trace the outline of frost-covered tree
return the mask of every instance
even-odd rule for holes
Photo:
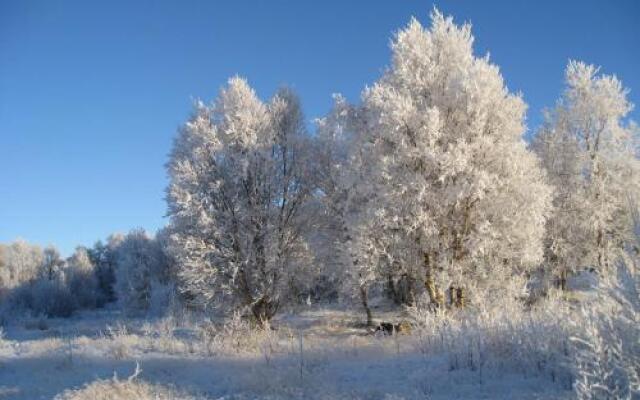
[[[324,239],[319,243],[318,260],[327,266],[328,270],[333,272],[333,278],[338,286],[350,296],[358,298],[367,313],[367,325],[372,325],[372,313],[369,304],[369,288],[377,280],[373,268],[364,268],[375,263],[370,252],[357,252],[356,247],[365,245],[365,239],[372,239],[376,230],[371,225],[368,230],[364,227],[365,223],[375,221],[369,213],[368,204],[375,201],[375,191],[370,190],[371,182],[366,178],[372,174],[367,169],[371,166],[367,144],[363,142],[360,109],[351,105],[340,95],[335,95],[333,108],[325,117],[317,120],[317,131],[314,150],[315,169],[318,177],[318,193],[323,206],[321,230]],[[361,234],[367,230],[366,236]]]
[[[53,246],[47,246],[43,252],[43,260],[40,268],[39,275],[40,279],[45,279],[51,281],[56,280],[59,276],[61,269],[64,265],[64,261],[61,257],[59,251]]]
[[[65,279],[68,287],[76,302],[78,307],[83,308],[94,308],[103,302],[98,289],[98,282],[95,273],[95,268],[90,259],[88,249],[82,246],[78,246],[72,255],[66,260]]]
[[[96,269],[95,273],[98,281],[98,286],[106,302],[111,302],[116,300],[115,288],[118,252],[118,248],[122,243],[124,239],[124,235],[117,233],[109,236],[105,245],[102,241],[97,241],[89,252],[90,258]]]
[[[545,124],[536,137],[534,146],[543,161],[556,192],[554,199],[555,210],[548,224],[547,249],[548,264],[560,278],[561,283],[566,281],[566,274],[580,267],[596,267],[601,272],[609,271],[628,244],[634,242],[634,224],[633,215],[640,192],[640,161],[637,154],[638,134],[636,127],[624,120],[632,107],[626,97],[627,92],[614,76],[598,75],[598,68],[580,62],[570,61],[566,71],[566,90],[555,109],[547,114]]]
[[[309,261],[309,249],[303,235],[311,217],[306,206],[313,189],[306,149],[307,136],[298,99],[288,90],[281,91],[267,104],[262,103],[244,79],[231,78],[211,107],[198,102],[194,114],[181,131],[175,143],[168,166],[170,181],[167,196],[171,221],[171,249],[180,267],[178,272],[182,289],[203,305],[228,305],[248,307],[258,321],[269,320],[288,296],[292,276],[304,271]]]
[[[152,273],[153,278],[163,285],[171,285],[175,282],[176,276],[175,277],[177,264],[169,249],[171,231],[168,227],[164,227],[156,232],[155,239],[160,252],[160,259]]]
[[[545,123],[534,139],[532,145],[533,150],[538,154],[547,173],[549,182],[554,187],[553,204],[553,211],[547,222],[547,229],[545,237],[545,256],[547,267],[544,272],[554,274],[559,287],[564,290],[567,284],[567,275],[570,269],[581,264],[586,253],[589,252],[587,236],[586,210],[583,206],[584,198],[584,189],[576,178],[582,173],[581,169],[578,143],[566,132],[554,132],[551,116],[547,113],[545,117]]]
[[[156,232],[154,239],[155,244],[158,249],[158,262],[151,271],[152,283],[150,312],[155,313],[162,313],[175,302],[183,299],[178,294],[176,290],[177,276],[177,262],[170,250],[170,239],[171,230],[165,226]]]
[[[3,250],[0,254],[3,260],[3,265],[0,271],[0,280],[5,288],[13,288],[23,283],[29,282],[37,277],[44,258],[43,251],[39,246],[30,244],[20,238],[7,246],[3,246]]]
[[[123,309],[129,313],[145,312],[151,307],[152,288],[154,277],[154,271],[159,268],[159,264],[163,262],[162,252],[157,242],[142,229],[134,229],[125,236],[117,248],[116,258],[117,262],[116,291],[118,299]]]
[[[413,271],[420,271],[431,301],[439,306],[445,303],[444,288],[450,288],[450,301],[463,306],[466,296],[465,289],[482,284],[499,289],[512,273],[537,263],[542,255],[542,242],[551,193],[536,157],[527,150],[523,137],[525,105],[520,96],[509,93],[496,66],[490,63],[488,57],[478,58],[473,55],[473,38],[469,25],[458,26],[436,10],[432,14],[432,26],[426,30],[415,18],[397,34],[392,44],[393,63],[381,79],[363,93],[364,145],[368,146],[376,163],[373,175],[367,177],[371,191],[378,199],[371,204],[376,220],[366,219],[364,232],[374,229],[379,237],[360,248],[360,254],[378,254],[386,256],[388,263],[411,263]],[[360,266],[365,271],[376,266],[369,264]]]
[[[21,239],[9,245],[0,245],[0,295],[5,311],[18,312],[23,312],[27,310],[35,314],[65,317],[71,315],[76,306],[64,279],[64,263],[55,247],[49,246],[43,251],[39,246],[30,244]]]

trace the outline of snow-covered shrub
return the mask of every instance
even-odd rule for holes
[[[572,313],[567,304],[557,295],[539,302],[529,309],[520,301],[506,299],[502,302],[491,307],[472,307],[452,313],[441,310],[434,311],[427,307],[427,301],[421,299],[417,306],[409,309],[414,325],[417,350],[429,356],[445,356],[450,370],[467,369],[476,372],[481,380],[489,373],[499,371],[519,372],[525,376],[541,376],[546,377],[564,387],[570,386],[571,375],[567,366],[569,346],[569,338],[572,331],[568,321]]]
[[[572,322],[576,325],[575,333],[571,338],[573,362],[576,377],[574,388],[579,399],[634,399],[640,397],[640,278],[627,263],[620,263],[616,277],[601,280],[597,298],[580,305],[579,313],[580,317]]]
[[[97,380],[80,389],[67,390],[54,398],[57,400],[156,400],[184,400],[195,399],[197,398],[171,387],[156,384],[152,384],[141,380],[121,380],[114,378],[107,380]]]
[[[239,312],[235,312],[229,317],[222,321],[208,320],[204,320],[197,324],[197,330],[200,343],[200,348],[203,353],[211,356],[218,355],[261,354],[266,357],[275,352],[279,352],[278,332],[272,329],[268,321],[258,327],[246,318]]]
[[[44,280],[41,279],[28,286],[28,295],[26,292],[24,296],[28,296],[30,302],[25,308],[36,314],[42,314],[48,317],[61,317],[65,318],[71,316],[75,310],[79,307],[76,297],[64,283],[58,280],[54,281]]]
[[[203,353],[208,356],[217,356],[223,347],[223,336],[219,334],[218,330],[215,324],[206,321],[198,325],[197,329],[198,335],[200,342],[200,348]]]
[[[564,388],[573,387],[579,399],[633,399],[640,395],[640,282],[633,268],[633,261],[627,256],[627,262],[619,265],[616,279],[601,278],[596,293],[588,292],[568,302],[566,293],[552,289],[543,297],[529,305],[517,299],[506,297],[499,301],[481,301],[465,310],[455,312],[431,311],[422,301],[415,307],[408,309],[414,323],[417,349],[429,355],[444,355],[451,370],[466,368],[477,372],[481,378],[484,374],[499,371],[518,372],[526,376],[546,377]]]
[[[187,335],[184,337],[177,333],[180,329],[177,323],[179,321],[170,316],[155,321],[151,326],[145,328],[145,333],[148,337],[151,348],[159,352],[170,354],[184,354],[193,352],[193,347],[191,341],[193,335]]]
[[[135,373],[126,379],[119,379],[116,375],[111,379],[100,379],[92,382],[79,389],[69,389],[56,396],[54,400],[164,400],[195,400],[195,398],[189,394],[172,387],[149,383],[137,378],[141,371],[137,365]]]
[[[116,360],[125,359],[130,357],[135,347],[139,345],[141,340],[139,336],[129,331],[126,325],[120,322],[112,326],[107,325],[106,329],[102,334],[103,343],[106,347],[105,352],[108,356]]]

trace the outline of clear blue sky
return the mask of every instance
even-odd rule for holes
[[[280,85],[289,84],[300,93],[309,120],[328,111],[332,93],[339,92],[356,102],[363,87],[376,79],[389,61],[389,40],[392,32],[405,25],[413,14],[426,24],[433,3],[429,1],[130,1],[0,1],[0,243],[20,237],[43,245],[53,243],[67,255],[78,244],[89,245],[111,233],[140,226],[153,231],[165,223],[164,189],[167,181],[164,166],[177,126],[188,116],[192,98],[212,99],[228,77],[237,73],[247,77],[262,98],[270,97]],[[436,6],[459,21],[473,22],[477,54],[491,53],[492,60],[500,66],[511,90],[522,91],[530,107],[528,117],[530,129],[538,125],[542,108],[553,104],[562,88],[563,70],[569,57],[604,66],[603,71],[617,74],[631,90],[631,101],[640,104],[640,1],[456,1],[439,1]]]

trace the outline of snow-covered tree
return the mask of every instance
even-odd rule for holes
[[[61,257],[59,251],[53,246],[47,246],[43,252],[43,259],[41,267],[40,266],[39,276],[41,279],[45,279],[51,281],[58,279],[61,269],[64,265],[64,261]]]
[[[473,55],[473,38],[469,25],[458,26],[436,10],[432,14],[432,27],[426,30],[415,18],[397,34],[392,44],[393,62],[382,78],[363,93],[364,141],[376,162],[372,175],[367,177],[370,189],[378,199],[371,204],[376,221],[366,218],[363,233],[373,229],[380,236],[361,247],[359,253],[368,255],[378,253],[386,258],[388,263],[412,264],[401,268],[420,272],[432,303],[444,305],[444,288],[449,288],[452,303],[463,306],[466,295],[464,289],[480,284],[498,288],[515,272],[538,262],[541,258],[546,216],[549,212],[551,192],[537,158],[527,150],[523,137],[525,105],[520,96],[509,93],[496,66],[490,63],[488,57],[478,58]],[[375,266],[370,264],[360,266],[366,270]]]
[[[585,254],[589,251],[587,236],[588,231],[583,204],[584,200],[584,191],[577,178],[581,173],[579,150],[578,143],[566,132],[556,132],[552,125],[551,118],[547,112],[545,116],[545,123],[534,139],[532,145],[533,150],[538,154],[547,173],[549,182],[554,187],[553,204],[553,211],[547,222],[547,229],[545,237],[545,254],[546,264],[545,273],[551,272],[561,288],[566,289],[567,275],[572,266],[580,266]]]
[[[7,246],[3,246],[3,250],[0,255],[3,259],[3,265],[0,271],[0,281],[5,288],[13,288],[23,283],[29,282],[37,277],[40,268],[44,259],[43,251],[39,246],[30,244],[20,238]]]
[[[375,191],[371,189],[371,183],[367,177],[371,175],[367,143],[363,143],[360,108],[352,106],[340,95],[335,95],[333,108],[325,117],[317,120],[317,132],[314,150],[320,200],[323,206],[323,216],[319,231],[323,232],[324,238],[319,244],[320,249],[317,259],[325,265],[329,271],[334,271],[333,278],[344,292],[359,299],[367,314],[367,324],[372,325],[372,313],[369,304],[369,288],[376,280],[375,268],[368,268],[376,263],[371,252],[357,251],[356,247],[365,245],[365,240],[372,239],[377,231],[372,225],[365,229],[365,223],[376,221],[369,213],[371,209],[368,204],[375,201]],[[366,236],[361,234],[367,230]]]
[[[638,133],[636,126],[626,122],[625,118],[632,107],[626,97],[627,92],[614,76],[598,75],[598,68],[580,62],[570,61],[566,71],[566,90],[555,109],[547,114],[545,124],[536,137],[534,147],[543,160],[556,193],[554,200],[555,210],[548,224],[547,249],[547,260],[554,273],[560,276],[561,282],[565,282],[567,273],[581,267],[596,267],[602,272],[608,271],[628,244],[634,242],[634,224],[633,215],[640,192],[640,162],[637,151]]]
[[[73,254],[66,260],[65,277],[67,285],[75,300],[79,308],[94,308],[102,302],[98,288],[98,282],[95,273],[95,268],[89,256],[88,249],[82,246],[78,246]]]
[[[123,309],[129,313],[145,312],[150,308],[155,271],[163,261],[162,252],[157,242],[142,229],[134,229],[125,236],[117,248],[116,259],[117,263],[116,292],[118,299]]]
[[[96,242],[93,247],[89,252],[90,258],[96,269],[95,273],[98,281],[98,286],[106,302],[111,302],[116,300],[115,286],[116,278],[116,272],[118,260],[118,249],[124,240],[124,235],[119,233],[109,235],[105,244],[101,241]]]
[[[168,166],[171,181],[167,195],[171,222],[171,249],[179,265],[179,275],[182,289],[203,305],[230,305],[248,307],[258,321],[269,320],[288,295],[292,276],[304,271],[309,261],[309,251],[303,231],[312,216],[305,209],[313,189],[305,148],[307,137],[298,99],[288,90],[281,91],[267,104],[261,102],[245,80],[237,77],[229,80],[228,86],[222,90],[215,104],[208,106],[198,102],[193,116],[181,131],[175,143]]]
[[[153,278],[162,284],[171,285],[175,282],[176,276],[176,261],[169,250],[171,230],[167,227],[164,227],[156,232],[155,239],[160,252],[160,259],[152,273]]]

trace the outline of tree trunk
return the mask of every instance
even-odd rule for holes
[[[429,254],[425,252],[424,257],[424,261],[426,273],[425,274],[425,286],[431,301],[436,307],[441,308],[444,306],[444,295],[440,289],[436,286],[434,278],[432,272],[432,267],[430,261]]]
[[[389,298],[395,302],[393,303],[400,304],[399,299],[394,280],[393,281],[393,276],[390,272],[387,276],[387,293]]]
[[[602,228],[599,228],[597,236],[597,243],[596,243],[598,254],[598,266],[601,272],[608,270],[609,265],[607,251],[606,246],[607,244],[605,238],[605,234]]]
[[[408,292],[406,298],[406,305],[411,306],[412,306],[417,303],[416,302],[416,283],[415,279],[411,276],[407,277],[408,288]]]
[[[415,297],[415,281],[409,274],[405,273],[395,281],[390,273],[389,273],[387,286],[388,291],[387,293],[389,298],[397,305],[406,305],[410,306],[414,303]]]
[[[463,288],[459,286],[456,290],[456,307],[460,308],[464,308],[466,303],[466,296]]]
[[[560,275],[559,282],[560,289],[563,291],[566,291],[567,289],[567,272],[566,270],[562,270]]]
[[[366,287],[363,284],[360,288],[361,301],[366,313],[367,322],[367,326],[369,327],[373,326],[373,322],[372,313],[370,308],[368,304],[368,295]]]
[[[249,285],[247,277],[245,268],[241,267],[238,272],[238,281],[237,290],[242,298],[245,306],[251,306],[254,302]]]
[[[449,302],[451,306],[454,306],[456,304],[457,300],[457,296],[456,289],[454,286],[450,286],[449,291]]]

